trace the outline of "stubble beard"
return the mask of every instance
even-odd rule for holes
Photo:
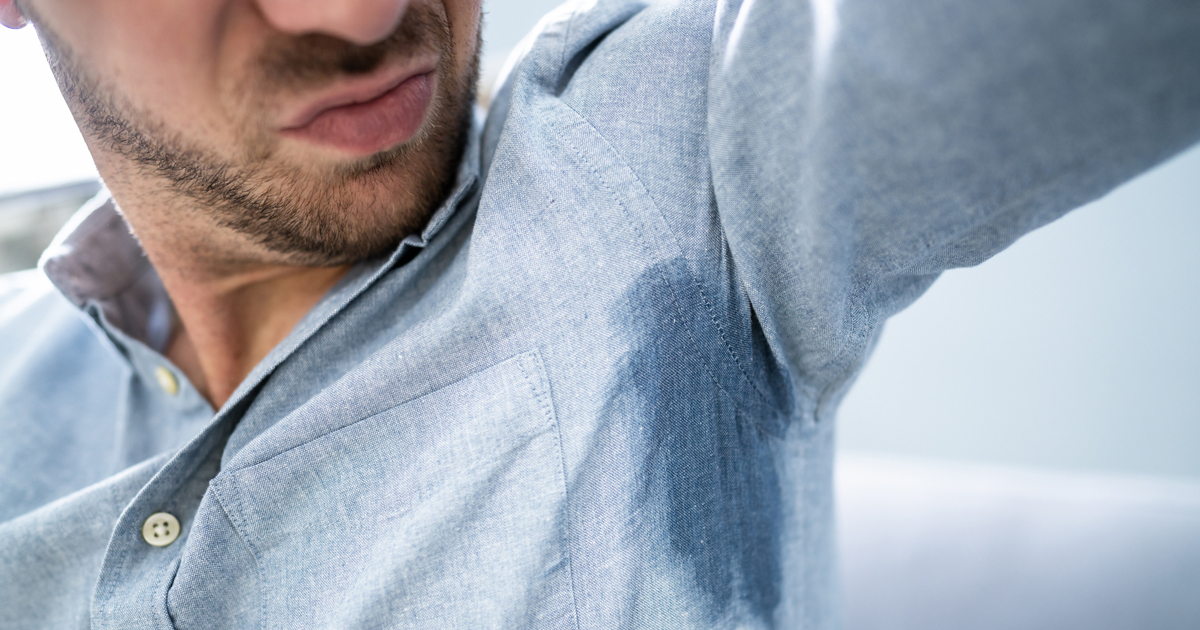
[[[406,236],[419,231],[453,186],[469,130],[478,74],[479,42],[465,71],[459,71],[449,27],[441,16],[412,7],[395,33],[379,43],[363,47],[322,35],[307,35],[275,41],[260,58],[257,70],[244,78],[245,106],[253,111],[274,94],[319,85],[343,76],[367,73],[392,60],[403,59],[421,47],[439,52],[437,91],[426,120],[417,135],[397,147],[336,167],[288,164],[276,158],[278,141],[261,125],[249,120],[239,135],[245,139],[238,159],[226,159],[189,141],[128,101],[90,73],[55,34],[39,26],[39,34],[64,97],[85,136],[131,165],[136,177],[153,179],[175,195],[192,202],[181,205],[217,227],[231,230],[273,253],[281,263],[310,266],[335,266],[386,255]]]

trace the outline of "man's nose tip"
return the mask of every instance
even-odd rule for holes
[[[410,0],[257,0],[260,9],[269,24],[283,32],[295,35],[310,33],[320,33],[334,36],[361,45],[367,45],[378,42],[388,36],[398,25],[408,5]]]

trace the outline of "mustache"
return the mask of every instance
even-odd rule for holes
[[[333,36],[318,33],[295,36],[280,35],[268,42],[257,63],[259,71],[256,75],[275,88],[298,89],[313,87],[342,76],[369,74],[389,61],[411,57],[420,52],[437,52],[444,62],[451,61],[453,56],[452,35],[445,16],[425,6],[410,6],[397,28],[383,40],[366,46],[358,45]]]

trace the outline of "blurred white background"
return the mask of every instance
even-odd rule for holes
[[[948,273],[917,304],[891,321],[874,357],[844,405],[840,422],[841,449],[1068,469],[1200,477],[1200,161],[1200,149],[1194,149],[1029,237],[979,268]],[[0,196],[95,176],[92,163],[51,78],[32,30],[0,31],[1,119],[6,123],[0,146]],[[484,76],[494,75],[509,50],[557,1],[533,0],[486,0]]]
[[[32,28],[14,31],[0,28],[0,81],[4,88],[3,96],[0,100],[0,115],[5,124],[5,131],[0,140],[0,195],[73,181],[96,176],[96,171],[85,145],[57,88]]]

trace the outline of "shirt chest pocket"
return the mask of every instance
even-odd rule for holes
[[[218,476],[210,487],[255,560],[260,588],[263,628],[434,627],[445,628],[546,627],[536,619],[571,620],[565,529],[565,491],[558,431],[545,375],[537,354],[527,352],[436,391],[361,420],[253,466]]]

